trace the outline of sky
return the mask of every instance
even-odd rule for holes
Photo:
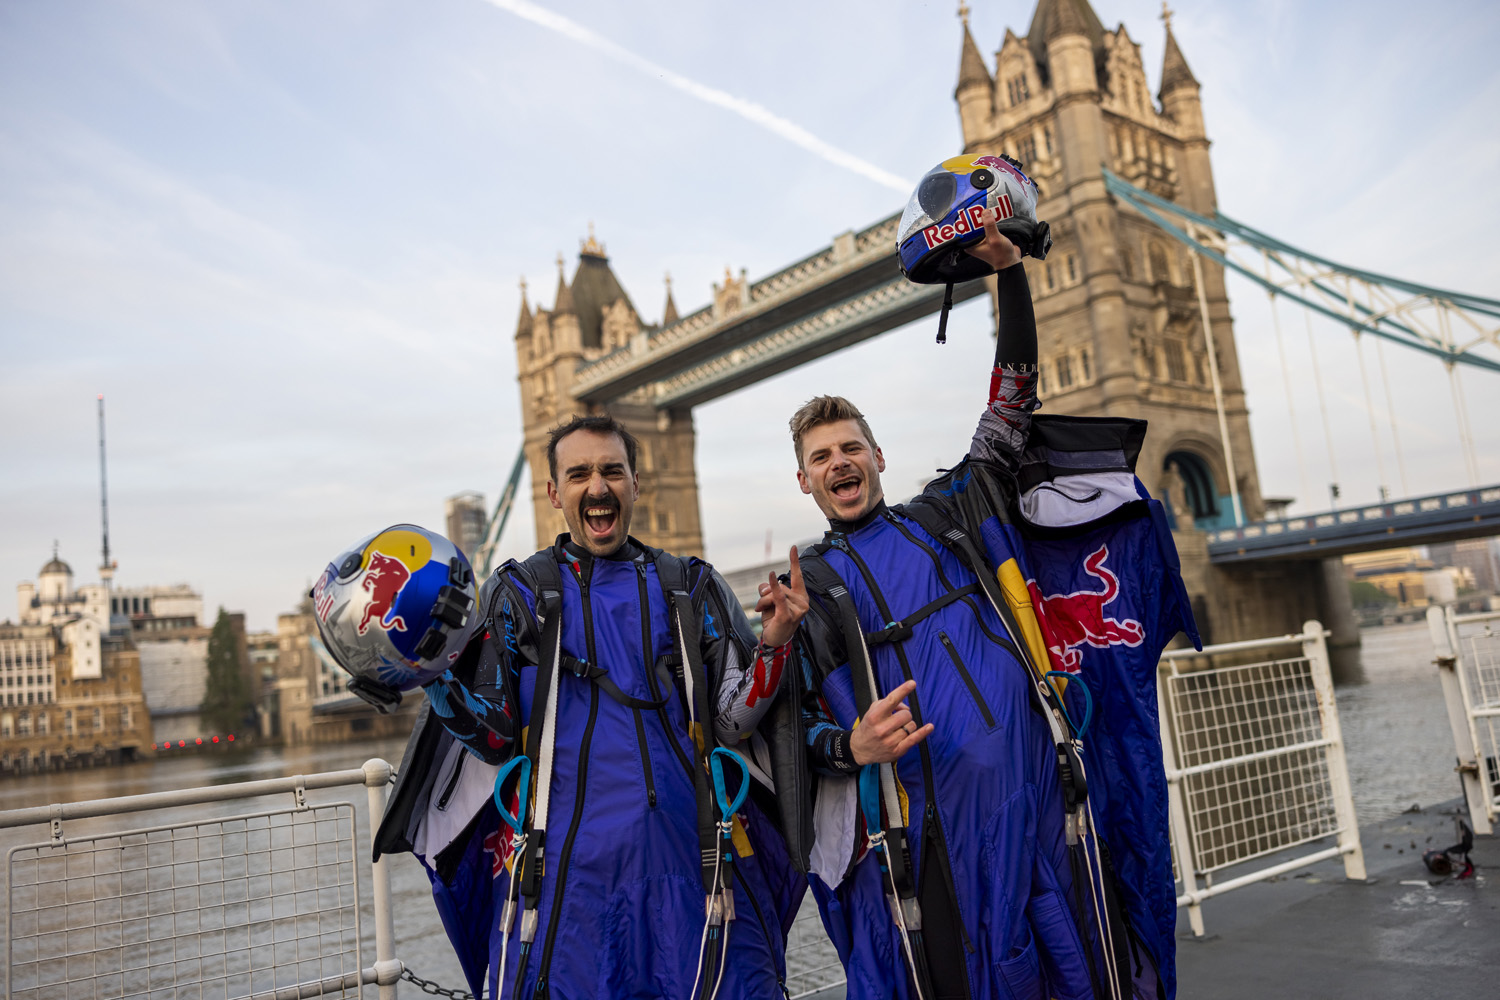
[[[80,583],[95,581],[100,554],[95,396],[108,405],[110,538],[119,587],[189,582],[209,607],[246,611],[251,629],[271,629],[332,557],[360,536],[404,520],[442,529],[443,498],[469,488],[495,497],[521,440],[513,335],[524,276],[534,304],[552,305],[559,251],[572,263],[590,221],[644,321],[659,320],[667,271],[682,313],[704,305],[726,266],[758,278],[902,207],[902,186],[962,146],[953,96],[961,33],[952,5],[872,0],[815,4],[478,0],[165,3],[4,0],[0,15],[0,581],[32,580],[56,541]],[[1340,263],[1500,298],[1500,69],[1500,7],[1475,1],[1326,3],[1181,1],[1173,30],[1200,84],[1222,212]],[[902,497],[962,454],[987,384],[990,313],[982,298],[956,310],[945,349],[934,346],[929,318],[696,409],[697,459],[707,558],[729,570],[822,532],[816,508],[797,490],[785,419],[808,396],[842,392],[863,406],[887,456],[886,491]],[[1330,416],[1325,441],[1303,317],[1281,310],[1292,380],[1284,382],[1265,294],[1236,279],[1229,287],[1263,493],[1324,510],[1332,451],[1347,502],[1374,501],[1381,480],[1403,493],[1373,351],[1379,451],[1373,441],[1351,336],[1322,319],[1311,326]],[[1467,486],[1447,375],[1438,361],[1388,347],[1396,427],[1411,494]],[[1500,375],[1461,373],[1482,483],[1500,482]],[[1157,86],[1164,40],[1158,6],[1145,0],[1096,0],[1105,26],[1125,22]],[[1030,21],[1032,0],[974,1],[972,29],[986,58]],[[530,505],[520,503],[502,542],[505,555],[534,548]]]

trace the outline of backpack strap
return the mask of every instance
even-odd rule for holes
[[[546,830],[549,818],[550,790],[556,734],[557,701],[562,651],[562,577],[557,563],[561,555],[555,545],[536,553],[521,564],[534,581],[535,614],[540,632],[537,668],[524,755],[535,763],[535,794],[528,796],[528,813],[524,820],[525,850],[521,858],[520,893],[522,908],[520,938],[521,948],[512,994],[519,994],[526,972],[528,956],[538,928],[538,906],[544,872]],[[504,932],[509,931],[507,911]]]
[[[658,580],[666,596],[673,636],[678,648],[678,662],[689,711],[689,731],[696,755],[693,771],[700,848],[700,871],[705,893],[706,922],[699,957],[700,970],[695,985],[695,998],[710,998],[717,993],[718,964],[728,956],[721,954],[720,939],[727,945],[728,922],[735,920],[733,901],[733,852],[728,845],[728,833],[736,805],[727,805],[721,770],[716,770],[712,755],[733,753],[715,749],[709,683],[701,651],[701,619],[693,603],[691,585],[702,582],[701,574],[690,582],[693,562],[653,549],[648,549],[657,570]],[[742,776],[741,801],[751,782],[748,770]],[[711,773],[719,793],[710,783]]]
[[[694,750],[695,765],[693,772],[700,843],[701,874],[706,894],[712,897],[717,891],[715,874],[717,849],[715,805],[709,783],[708,756],[712,741],[708,681],[701,654],[700,621],[693,607],[685,560],[654,549],[650,552],[667,604],[673,639],[677,647],[676,667],[686,696],[690,737]]]

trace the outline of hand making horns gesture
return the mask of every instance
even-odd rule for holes
[[[927,738],[934,730],[933,724],[929,723],[919,728],[914,724],[911,712],[903,700],[916,690],[915,680],[907,680],[888,694],[873,703],[853,732],[850,741],[850,749],[858,765],[893,762]]]
[[[809,609],[809,599],[800,568],[797,550],[794,545],[790,551],[790,569],[788,585],[783,586],[774,573],[770,573],[768,582],[759,585],[760,597],[754,609],[761,614],[763,646],[773,648],[783,645],[792,638],[799,623]]]

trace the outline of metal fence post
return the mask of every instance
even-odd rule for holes
[[[1479,744],[1470,711],[1471,707],[1462,672],[1459,642],[1452,607],[1430,606],[1426,613],[1435,653],[1434,662],[1437,668],[1454,742],[1456,761],[1455,770],[1459,773],[1472,828],[1476,834],[1490,834],[1492,830],[1489,814],[1485,784],[1479,765]]]
[[[394,927],[391,903],[390,870],[387,858],[373,859],[371,867],[376,944],[376,962],[374,967],[380,1000],[396,1000],[398,981],[405,967],[394,956]],[[387,787],[391,781],[393,770],[389,763],[379,758],[368,760],[363,766],[368,797],[370,835],[373,857],[373,845],[383,816],[387,798]]]
[[[1322,736],[1330,742],[1327,751],[1330,786],[1339,828],[1338,845],[1343,855],[1346,878],[1363,882],[1367,876],[1338,714],[1323,626],[1318,620],[1307,620],[1303,627],[1303,649],[1309,663],[1317,699]]]
[[[1168,784],[1170,837],[1187,904],[1190,926],[1195,937],[1204,937],[1205,931],[1201,903],[1197,898],[1196,862],[1188,827],[1183,799],[1183,781],[1179,771],[1175,743],[1175,728],[1166,689],[1175,673],[1175,666],[1159,664],[1157,692],[1160,737],[1163,751],[1164,767]]]

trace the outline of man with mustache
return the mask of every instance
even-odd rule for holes
[[[639,492],[635,438],[608,415],[577,416],[550,432],[548,496],[570,529],[533,557],[504,564],[485,584],[476,605],[474,641],[450,671],[426,688],[433,713],[448,744],[428,751],[428,760],[442,759],[427,792],[425,849],[407,837],[432,868],[438,904],[456,944],[480,924],[488,949],[471,948],[470,983],[481,957],[489,964],[487,994],[494,998],[616,996],[741,1000],[782,995],[786,933],[805,884],[790,866],[784,844],[753,796],[734,805],[738,790],[765,781],[767,755],[755,728],[776,697],[792,636],[807,604],[799,588],[775,586],[767,597],[760,642],[722,576],[701,560],[675,557],[634,540],[628,533]],[[473,892],[443,864],[444,855],[474,851],[497,775],[496,802],[518,830],[501,826],[483,844],[494,856],[493,893]],[[455,827],[481,812],[479,824],[445,844],[440,812],[456,811]],[[421,803],[406,803],[403,815],[421,815]],[[737,748],[740,764],[715,747]],[[452,805],[477,793],[478,805]]]
[[[1082,684],[1063,695],[1043,674],[1062,665],[1048,661],[1052,625],[1034,607],[1027,585],[1053,586],[1043,563],[1098,539],[1138,558],[1136,568],[1108,563],[1125,586],[1161,591],[1125,659],[1082,653],[1083,672],[1096,704],[1113,699],[1094,731],[1108,758],[1155,739],[1154,711],[1119,722],[1123,694],[1112,670],[1153,677],[1158,651],[1191,618],[1172,557],[1162,557],[1153,513],[1129,468],[1144,428],[1140,422],[1031,417],[1037,406],[1037,329],[1021,252],[996,226],[995,212],[984,210],[984,238],[965,251],[997,272],[997,346],[988,399],[966,458],[908,504],[888,507],[881,487],[884,456],[863,414],[843,397],[818,396],[790,418],[799,484],[829,520],[825,540],[802,553],[801,569],[813,599],[799,636],[799,670],[789,671],[789,690],[803,705],[806,762],[818,778],[812,800],[782,797],[789,830],[813,829],[801,858],[846,971],[850,1000],[1046,997],[1169,997],[1171,981],[1171,878],[1163,808],[1156,826],[1109,818],[1120,879],[1117,887],[1085,803],[1129,813],[1109,788],[1123,786],[1113,760],[1090,758],[1087,790],[1073,720],[1083,720]],[[1050,531],[1063,541],[1057,555],[1045,554]]]

